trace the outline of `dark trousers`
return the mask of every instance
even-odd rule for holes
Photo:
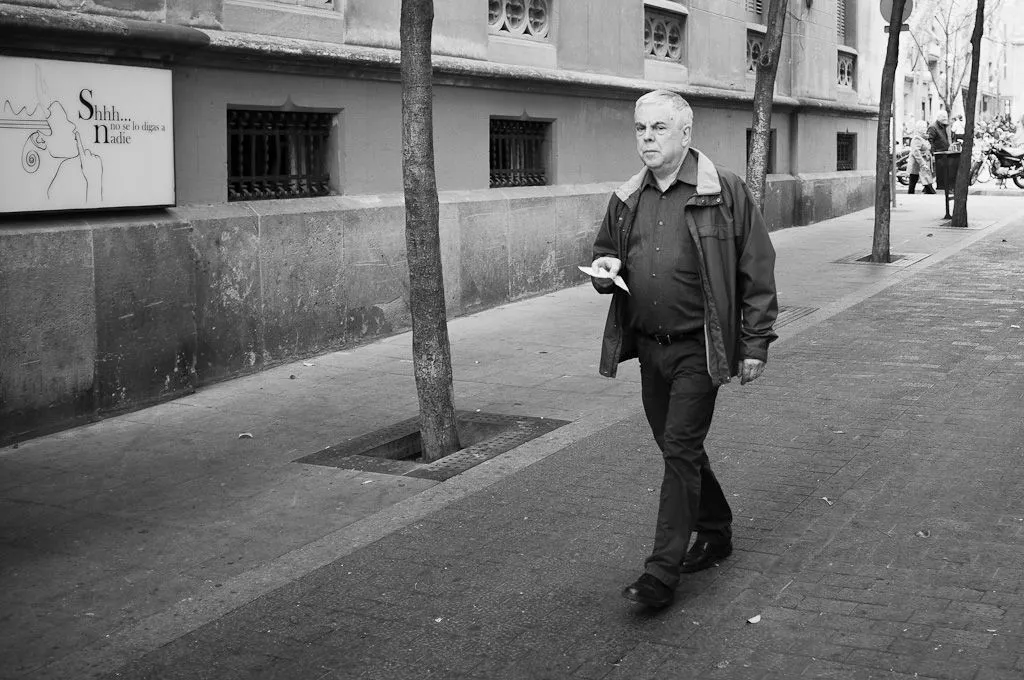
[[[707,370],[703,333],[699,332],[681,341],[662,346],[646,335],[639,338],[643,406],[655,439],[663,454],[664,468],[653,551],[645,563],[645,570],[670,587],[678,585],[681,563],[686,553],[692,531],[697,531],[699,541],[724,542],[731,540],[731,509],[711,468],[703,444],[711,424],[718,388],[713,385]]]

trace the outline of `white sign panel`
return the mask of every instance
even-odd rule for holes
[[[7,57],[0,57],[0,213],[168,205],[174,205],[174,179],[172,82],[170,70],[91,63]]]

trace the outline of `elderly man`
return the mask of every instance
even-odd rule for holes
[[[931,146],[931,151],[934,153],[948,151],[951,143],[951,133],[948,118],[948,113],[944,110],[940,110],[937,115],[934,123],[928,128],[927,135],[927,139]]]
[[[653,549],[638,580],[624,589],[623,597],[655,608],[671,604],[681,574],[706,569],[731,554],[731,511],[704,449],[719,386],[738,374],[742,385],[761,376],[778,311],[774,277],[774,251],[759,210],[742,180],[691,147],[693,112],[682,96],[660,89],[646,94],[635,103],[636,148],[646,167],[614,192],[595,242],[593,283],[598,292],[613,294],[604,336],[600,366],[601,375],[615,377],[618,363],[637,356],[640,360],[642,401],[653,435],[662,453],[664,468]],[[614,285],[615,276],[621,276],[630,292]],[[697,533],[693,546],[687,550],[693,530]]]

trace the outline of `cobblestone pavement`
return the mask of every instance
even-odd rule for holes
[[[960,252],[777,345],[765,377],[750,386],[723,388],[709,443],[710,456],[734,508],[736,553],[721,566],[684,579],[675,605],[659,613],[637,608],[618,597],[620,588],[637,576],[650,542],[661,465],[635,395],[622,406],[632,416],[254,601],[110,674],[108,678],[630,678],[717,678],[723,680],[810,678],[931,678],[981,680],[1024,677],[1024,328],[1024,221],[992,233]]]

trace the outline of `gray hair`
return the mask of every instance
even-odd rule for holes
[[[672,109],[679,117],[679,122],[680,126],[693,123],[693,113],[691,107],[681,95],[672,91],[663,89],[651,91],[646,93],[636,100],[636,107],[646,103],[663,102],[668,103]]]

